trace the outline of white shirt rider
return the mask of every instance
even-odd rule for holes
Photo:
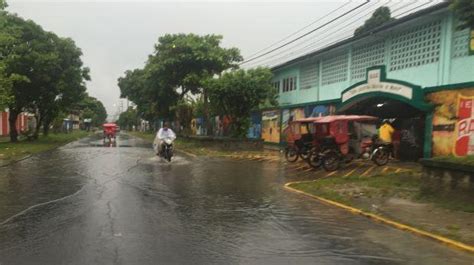
[[[163,127],[164,128],[160,128],[156,135],[155,139],[155,143],[158,143],[158,150],[162,150],[164,139],[170,138],[172,140],[176,139],[176,135],[172,129],[167,127],[169,126],[165,123]]]

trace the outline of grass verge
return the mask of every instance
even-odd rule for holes
[[[345,178],[337,177],[308,182],[294,183],[291,187],[308,193],[353,206],[358,206],[356,200],[361,199],[371,199],[375,200],[379,199],[396,198],[405,199],[421,203],[431,203],[439,207],[452,210],[474,213],[474,196],[468,192],[452,191],[434,187],[422,180],[421,172],[411,171],[373,176],[369,178],[365,177],[353,176]]]
[[[18,142],[14,143],[4,141],[0,143],[0,160],[9,161],[16,160],[29,155],[53,149],[57,147],[65,144],[79,139],[86,136],[90,135],[90,133],[82,131],[75,131],[68,134],[58,133],[60,134],[54,134],[52,133],[47,136],[40,136],[38,140],[34,141],[30,141],[22,140]]]

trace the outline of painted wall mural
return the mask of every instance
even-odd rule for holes
[[[284,109],[282,112],[282,133],[281,137],[283,142],[286,142],[286,137],[288,133],[289,125],[290,122],[297,119],[305,118],[305,109],[303,108],[295,108],[293,109]]]
[[[280,111],[278,110],[272,110],[270,111],[263,111],[262,114],[262,138],[265,142],[278,143],[280,142]]]
[[[262,117],[261,113],[257,112],[251,114],[251,120],[250,118],[251,123],[247,134],[247,137],[253,139],[259,139],[261,138],[262,126],[261,127],[262,121]]]
[[[466,88],[468,89],[448,90],[432,93],[427,95],[427,100],[436,106],[434,112],[433,119],[432,150],[433,156],[440,156],[453,155],[464,156],[469,154],[474,155],[474,125],[472,121],[474,114],[474,88]]]

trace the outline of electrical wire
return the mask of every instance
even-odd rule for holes
[[[349,34],[349,36],[340,36],[346,33],[350,33],[354,29],[349,29],[338,35],[338,39],[330,44],[325,44],[315,47],[316,44],[321,43],[321,41],[314,42],[309,45],[307,45],[302,48],[295,51],[294,50],[289,54],[273,59],[276,55],[271,56],[257,62],[255,63],[258,64],[273,65],[277,65],[280,60],[286,58],[288,59],[285,61],[290,61],[289,56],[295,55],[293,58],[297,58],[312,53],[313,51],[321,49],[322,46],[327,47],[331,45],[346,39],[352,37],[352,34]],[[396,15],[394,18],[399,18],[406,14],[411,13],[411,12],[434,2],[432,0],[431,1],[424,3],[413,8]],[[394,10],[399,11],[397,10],[402,10],[411,5],[417,1],[413,1],[408,4]],[[313,48],[308,51],[302,55],[296,55],[300,51],[306,50],[309,48]],[[337,29],[331,28],[332,32],[337,31]],[[344,27],[346,28],[354,23],[352,23]],[[329,40],[326,37],[324,40],[325,41]],[[296,45],[293,49],[301,44]],[[288,49],[284,51],[292,50],[292,49]],[[354,15],[360,14],[360,12]],[[392,8],[395,6],[397,5],[393,5]],[[328,32],[326,31],[320,33]],[[272,64],[275,62],[276,64]],[[349,18],[355,17],[354,16]]]
[[[365,17],[371,13],[375,10],[380,7],[378,4],[380,0],[375,4],[364,10],[353,14],[349,17],[339,23],[335,25],[336,27],[329,28],[324,30],[319,33],[318,37],[319,41],[313,42],[309,45],[304,46],[301,50],[301,48],[295,51],[294,49],[309,42],[314,41],[311,39],[307,40],[291,47],[283,51],[279,54],[268,57],[263,59],[259,61],[260,63],[286,52],[291,51],[290,55],[305,49],[315,44],[326,40],[326,36],[332,34],[340,28],[346,28],[351,25],[359,21],[360,19]],[[362,13],[365,13],[361,16],[358,16]],[[386,3],[388,3],[392,0],[390,0]]]
[[[352,2],[352,0],[351,0],[331,11],[322,17],[314,21],[300,29],[287,36],[272,44],[248,56],[250,58],[251,58],[257,55],[262,52],[267,50],[284,41],[292,37],[318,22],[334,13]]]
[[[247,63],[254,60],[262,57],[280,49],[290,44],[295,42],[316,31],[321,28],[326,26],[352,12],[356,10],[369,3],[371,1],[369,0],[365,0],[367,1],[349,10],[333,19],[314,29],[302,35],[275,48],[262,54],[244,61],[239,64],[240,65]]]

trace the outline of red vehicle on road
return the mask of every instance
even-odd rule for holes
[[[107,139],[111,140],[116,138],[117,127],[119,127],[114,123],[105,123],[102,125],[103,129],[103,134],[104,140]]]

